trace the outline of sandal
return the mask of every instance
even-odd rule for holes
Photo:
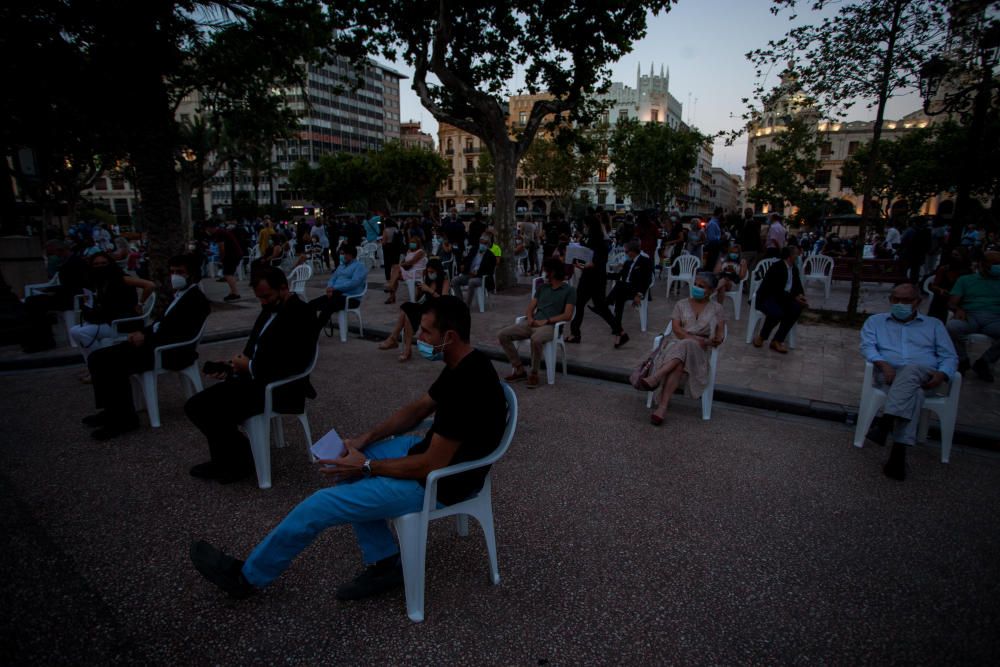
[[[398,342],[394,339],[387,339],[377,346],[379,350],[389,350],[394,349],[398,347]]]
[[[399,355],[398,360],[401,362],[406,362],[410,360],[411,358],[411,354],[412,354],[410,350],[404,352]]]

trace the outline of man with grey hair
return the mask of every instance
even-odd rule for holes
[[[651,284],[653,267],[651,258],[641,252],[641,246],[639,240],[631,240],[625,244],[625,251],[628,259],[623,265],[616,282],[604,303],[596,304],[591,309],[609,324],[616,339],[614,345],[616,349],[628,342],[629,338],[622,325],[623,314],[626,303],[631,302],[634,308],[639,307]],[[610,310],[607,303],[614,303],[614,316]]]
[[[901,481],[905,479],[905,447],[915,443],[926,391],[934,390],[951,379],[957,369],[958,357],[947,331],[940,320],[919,313],[920,293],[913,284],[900,284],[890,294],[890,312],[871,315],[862,328],[860,350],[863,357],[875,366],[874,385],[887,393],[882,416],[875,421],[865,438],[883,446],[890,432],[893,436],[893,447],[883,471],[886,476]]]

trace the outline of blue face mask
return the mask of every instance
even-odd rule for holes
[[[410,250],[414,250],[417,248],[417,244],[415,243],[409,243],[408,246]]]
[[[418,339],[417,344],[419,354],[428,361],[439,361],[443,360],[443,348],[448,343],[444,343],[438,347],[436,347],[422,340]]]
[[[479,251],[480,253],[484,253],[488,250],[488,246],[484,245],[485,244],[480,244],[479,247]]]
[[[912,304],[892,304],[890,311],[892,317],[901,321],[909,319],[913,313],[913,308]]]
[[[1000,264],[993,264],[990,268],[990,274],[994,277],[1000,277]]]
[[[705,298],[706,294],[706,289],[696,286],[691,288],[691,297],[696,300],[700,300]]]
[[[737,253],[729,253],[728,258],[733,261],[737,261],[739,258],[739,254]]]
[[[347,262],[346,256],[342,254],[340,255],[339,256],[339,260],[341,264],[346,264]]]

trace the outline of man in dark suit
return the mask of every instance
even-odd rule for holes
[[[629,337],[622,327],[622,320],[626,302],[630,302],[638,309],[651,284],[653,267],[651,259],[641,252],[641,243],[637,240],[632,240],[625,244],[625,249],[628,260],[624,263],[614,286],[608,295],[605,303],[594,305],[592,310],[609,324],[615,337],[614,348],[619,348],[629,341]],[[607,303],[614,303],[614,315],[612,315]]]
[[[470,308],[475,297],[476,289],[486,281],[486,289],[492,289],[493,274],[496,268],[497,258],[490,250],[492,239],[488,234],[483,234],[479,240],[478,245],[470,250],[463,260],[462,274],[455,277],[451,284],[455,289],[458,296],[462,299],[462,288],[467,287],[467,293],[465,297],[465,302]]]
[[[253,473],[254,464],[248,439],[238,428],[241,422],[264,411],[264,393],[267,384],[303,372],[310,364],[315,353],[318,329],[314,311],[289,290],[286,275],[275,267],[263,267],[252,277],[252,287],[262,306],[262,312],[256,321],[243,352],[229,361],[231,371],[211,375],[224,381],[209,387],[186,401],[185,411],[191,420],[208,438],[211,460],[193,467],[190,472],[192,476],[228,483],[237,481]],[[315,393],[307,378],[275,389],[273,396],[275,412],[298,413],[303,411],[306,397],[314,397]]]
[[[796,262],[799,248],[793,246],[786,246],[780,250],[780,260],[769,267],[756,293],[756,309],[765,315],[764,323],[758,335],[753,338],[754,347],[761,347],[776,327],[778,327],[770,344],[771,349],[783,354],[788,352],[784,340],[797,321],[803,309],[808,307]]]
[[[95,439],[105,440],[138,428],[129,376],[150,370],[154,367],[154,351],[156,347],[190,340],[197,336],[210,312],[210,303],[198,286],[200,261],[192,255],[172,257],[168,262],[174,299],[167,307],[161,319],[140,331],[129,334],[127,342],[94,351],[88,360],[97,406],[102,412],[83,418],[84,425],[99,427],[91,434]],[[196,346],[166,350],[161,361],[166,369],[179,370],[190,366],[198,357]]]

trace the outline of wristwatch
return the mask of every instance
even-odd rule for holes
[[[373,475],[371,464],[372,464],[372,459],[366,459],[362,466],[362,471],[365,475],[369,477]]]

